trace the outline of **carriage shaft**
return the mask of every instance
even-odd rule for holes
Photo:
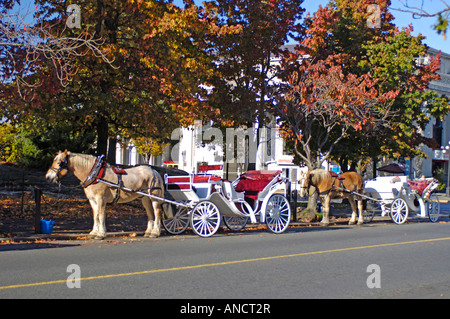
[[[174,205],[179,206],[186,208],[191,208],[190,206],[185,204],[174,201],[154,195],[141,191],[128,188],[99,178],[98,181],[107,185],[115,188],[119,188],[122,190],[133,193],[148,197],[156,200],[160,200]]]
[[[335,189],[349,193],[356,196],[360,196],[362,198],[368,199],[380,202],[384,201],[374,198],[358,193],[354,191],[350,191],[346,189],[334,186],[333,185],[333,189]]]

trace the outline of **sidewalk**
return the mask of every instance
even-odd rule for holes
[[[442,203],[449,203],[450,201],[450,196],[449,196],[444,193],[433,193],[433,194],[438,196],[439,198],[439,202]]]
[[[53,234],[34,234],[34,225],[26,224],[17,225],[15,230],[8,232],[0,231],[0,244],[23,242],[53,241],[76,240],[89,240],[88,229],[89,229],[91,220],[78,220],[76,224],[56,225]],[[341,225],[347,224],[351,214],[351,210],[349,205],[348,209],[343,209],[331,210],[330,215],[335,217],[330,224]],[[118,227],[107,233],[107,238],[130,237],[140,237],[144,235],[144,231],[140,231],[129,229],[121,232]],[[310,222],[295,221],[290,223],[290,226],[297,227],[321,227],[318,222]],[[450,204],[450,197],[443,193],[433,193],[438,196],[440,204]],[[392,222],[389,216],[375,216],[371,223]],[[447,220],[450,218],[448,210],[443,210],[442,205],[441,206],[440,220]],[[245,229],[252,230],[259,228],[260,224],[248,224]],[[162,228],[162,237],[170,236]],[[190,236],[189,232],[186,236]],[[141,217],[145,219],[146,217]]]

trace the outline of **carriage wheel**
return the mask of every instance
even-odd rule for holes
[[[247,223],[249,218],[247,217],[240,217],[224,216],[223,219],[226,226],[232,231],[239,231],[243,229],[245,227]]]
[[[440,213],[440,203],[437,195],[433,194],[434,195],[431,195],[428,202],[427,203],[427,211],[429,219],[433,223],[438,221]]]
[[[196,234],[202,237],[209,237],[215,234],[220,226],[221,218],[219,210],[217,206],[213,203],[209,201],[202,201],[197,204],[193,209],[191,213],[191,226]]]
[[[290,222],[291,216],[291,212],[290,205],[286,197],[280,194],[273,194],[269,199],[266,206],[265,213],[266,219],[266,223],[268,227],[272,232],[276,233],[280,233],[284,232],[287,228]]]
[[[241,207],[241,212],[248,216],[241,217],[229,216],[225,216],[224,215],[223,220],[226,226],[232,231],[239,231],[243,229],[246,225],[248,222],[250,213],[251,207],[248,203],[244,202],[240,203]]]
[[[370,223],[373,219],[375,215],[377,215],[381,216],[382,211],[382,207],[380,201],[370,199],[366,201],[365,206],[366,206],[363,212],[363,217],[364,223]]]
[[[407,219],[409,211],[406,201],[401,198],[396,198],[391,205],[391,209],[390,211],[392,220],[397,224],[403,224]]]
[[[185,207],[179,206],[175,215],[173,219],[167,219],[163,220],[163,226],[166,231],[173,235],[178,235],[184,232],[188,226],[189,224],[189,218],[188,209]]]

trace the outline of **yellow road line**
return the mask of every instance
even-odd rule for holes
[[[186,270],[220,266],[253,262],[296,257],[329,253],[375,248],[404,245],[435,242],[442,241],[446,241],[450,240],[450,236],[445,238],[441,238],[421,240],[402,242],[390,243],[373,245],[353,247],[318,251],[275,256],[257,258],[222,262],[213,263],[179,267],[160,269],[144,271],[96,276],[88,277],[79,279],[83,281],[122,277],[140,275]],[[0,286],[0,290],[48,285],[66,283],[68,280],[58,280],[54,281],[41,282],[26,284],[21,284],[6,286]]]

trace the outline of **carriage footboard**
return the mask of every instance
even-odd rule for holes
[[[252,223],[256,223],[256,217],[251,213],[248,215],[243,213],[237,209],[233,202],[231,202],[226,199],[219,193],[213,193],[209,198],[208,200],[212,202],[216,205],[223,216],[238,217],[250,217],[250,219]]]

